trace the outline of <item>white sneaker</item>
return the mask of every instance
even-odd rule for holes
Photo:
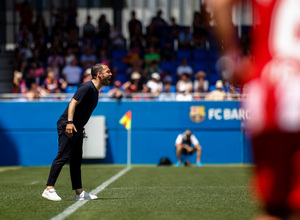
[[[79,195],[76,195],[75,198],[75,200],[94,200],[99,198],[95,195],[90,194],[84,191],[81,191],[83,192]]]
[[[62,200],[61,197],[57,196],[59,195],[57,194],[55,189],[46,190],[46,188],[42,194],[43,197],[50,200],[55,201],[60,201]]]

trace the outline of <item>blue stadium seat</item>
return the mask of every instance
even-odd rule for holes
[[[210,85],[209,88],[209,92],[216,90],[216,89],[215,85]]]
[[[78,87],[79,86],[67,86],[65,90],[66,93],[75,93],[77,91]]]
[[[221,79],[219,74],[213,73],[212,72],[209,76],[210,85],[215,85],[216,81],[220,79]]]
[[[193,52],[193,58],[194,62],[196,61],[200,61],[207,60],[208,56],[208,54],[206,49],[194,49]]]
[[[193,70],[194,68],[194,73],[196,73],[201,70],[202,71],[206,72],[207,74],[208,70],[208,65],[207,60],[203,60],[205,61],[195,61],[194,63]]]
[[[177,52],[177,59],[179,62],[184,58],[185,58],[189,61],[191,61],[191,57],[192,59],[191,54],[192,56],[191,50],[187,50],[179,49]]]
[[[212,49],[210,50],[209,51],[209,59],[212,61],[217,61],[221,56],[221,55],[220,51]]]
[[[127,52],[127,50],[113,50],[112,53],[112,57],[114,61],[120,61],[126,56]]]
[[[101,89],[102,94],[103,93],[107,93],[110,89],[111,91],[111,86],[103,86]]]
[[[161,64],[161,68],[163,71],[168,70],[171,76],[172,74],[172,76],[176,75],[177,63],[176,61],[162,61]]]
[[[118,70],[118,72],[126,72],[127,66],[127,64],[123,62],[119,61],[116,61],[112,62],[112,67],[115,68],[115,66]]]
[[[128,78],[126,74],[124,73],[117,73],[115,76],[116,80],[118,80],[122,82],[122,84],[126,82],[127,80],[128,82]]]
[[[209,65],[210,69],[210,73],[216,74],[220,72],[217,70],[216,61],[212,60],[211,59]]]

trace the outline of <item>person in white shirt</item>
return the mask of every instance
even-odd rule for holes
[[[209,81],[205,79],[206,73],[202,71],[198,71],[195,76],[196,79],[194,81],[194,92],[202,93],[210,91],[209,90]]]
[[[200,145],[198,140],[192,132],[191,130],[187,129],[183,134],[179,134],[176,139],[175,143],[177,160],[176,166],[178,167],[182,165],[181,157],[182,153],[184,155],[190,155],[196,152],[196,166],[198,167],[202,166],[201,160],[201,156],[202,148]],[[190,163],[187,159],[186,164],[186,165],[190,165]],[[193,145],[194,147],[191,146]]]
[[[215,85],[216,89],[216,90],[211,91],[206,97],[205,99],[208,100],[216,101],[220,101],[225,100],[226,96],[225,90],[224,92],[223,89],[223,84],[222,80],[218,80]]]
[[[181,61],[181,65],[178,66],[177,69],[176,73],[178,78],[180,78],[182,74],[186,73],[187,75],[188,73],[188,77],[191,78],[192,78],[193,74],[193,70],[191,66],[188,65],[188,62],[186,58],[183,58]]]
[[[159,73],[155,73],[157,72],[151,74],[151,79],[146,83],[148,84],[146,84],[150,91],[150,93],[156,96],[157,96],[162,92],[163,86],[162,82],[160,81],[160,77]]]
[[[82,69],[81,67],[77,66],[77,59],[74,57],[70,63],[70,64],[65,66],[62,71],[62,74],[64,78],[68,84],[68,85],[73,86],[77,86],[81,83]]]
[[[193,88],[193,84],[188,77],[188,75],[187,73],[183,73],[181,76],[181,79],[177,82],[176,87],[177,94],[176,95],[176,100],[179,101],[191,101],[193,98],[192,94]]]

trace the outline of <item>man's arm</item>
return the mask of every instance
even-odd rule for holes
[[[78,101],[73,98],[70,103],[69,105],[68,112],[68,121],[73,121],[75,111],[76,107],[79,103],[79,101]],[[74,124],[75,123],[68,123],[66,127],[66,132],[67,132],[69,136],[73,136],[73,129],[76,133],[77,131],[77,130]]]

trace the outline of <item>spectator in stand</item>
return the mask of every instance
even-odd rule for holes
[[[69,65],[74,58],[76,58],[75,53],[73,51],[72,47],[67,47],[66,51],[65,52],[64,60],[65,66]]]
[[[176,99],[176,93],[172,91],[172,78],[170,76],[166,76],[163,81],[163,90],[161,94],[159,96],[159,100],[162,101],[175,101]]]
[[[161,79],[160,74],[156,72],[151,74],[151,78],[146,84],[146,85],[148,88],[150,93],[155,96],[157,97],[162,91],[163,87],[163,85],[160,79]]]
[[[27,90],[25,79],[24,81],[22,72],[16,71],[14,71],[13,86],[13,93],[19,93],[23,94],[27,93],[28,89]]]
[[[108,23],[106,19],[106,15],[103,14],[99,17],[98,22],[98,36],[102,41],[102,42],[107,44],[108,42],[110,30],[111,27],[109,23]]]
[[[140,95],[136,94],[141,92],[137,91],[137,86],[133,84],[131,85],[127,88],[126,87],[125,93],[127,98],[132,98],[132,100],[138,101],[142,100]]]
[[[33,22],[34,12],[31,7],[30,3],[26,0],[24,1],[23,2],[18,9],[19,9],[21,23],[26,25],[30,30],[32,30]]]
[[[125,49],[126,47],[126,40],[123,34],[120,29],[119,24],[116,23],[113,29],[111,29],[109,37],[110,39],[111,44],[113,49]]]
[[[157,11],[156,16],[152,18],[152,21],[155,27],[161,28],[162,27],[166,27],[168,25],[166,21],[162,18],[162,10],[160,9],[158,10]]]
[[[89,47],[85,49],[84,54],[82,54],[80,60],[81,66],[85,69],[92,67],[97,61],[97,57],[96,56],[93,52],[93,49],[90,47]]]
[[[28,73],[26,77],[26,83],[27,85],[31,85],[33,82],[38,86],[40,86],[42,83],[44,79],[45,75],[45,71],[43,67],[42,66],[41,67],[39,62],[31,62],[30,65],[30,69],[29,67]]]
[[[195,76],[196,80],[195,78],[194,85],[194,92],[199,93],[205,93],[209,91],[209,81],[205,79],[206,73],[203,71],[198,71],[196,75]]]
[[[134,47],[132,48],[127,52],[126,56],[122,58],[122,62],[124,62],[130,65],[132,65],[137,62],[140,62],[141,60],[139,52],[139,48],[138,47]]]
[[[211,91],[206,97],[205,99],[208,100],[216,101],[220,101],[225,100],[226,96],[226,94],[223,90],[223,84],[222,80],[217,80],[216,85],[215,83],[216,90]]]
[[[33,52],[33,55],[28,61],[29,64],[33,63],[33,62],[37,64],[37,66],[42,67],[43,67],[43,63],[44,63],[42,59],[41,61],[40,50],[37,48],[35,48]]]
[[[77,28],[77,14],[78,16],[77,11],[77,7],[74,0],[69,0],[69,2],[66,12],[67,16],[66,25],[67,28]]]
[[[193,77],[193,71],[192,67],[188,65],[188,62],[186,58],[183,58],[181,61],[181,65],[178,66],[176,71],[178,79],[180,79],[182,74],[184,73],[187,74],[190,79]]]
[[[236,88],[231,84],[230,83],[229,90],[226,95],[227,96],[227,100],[239,100],[241,96],[236,90]]]
[[[136,31],[137,29],[142,30],[142,24],[136,17],[136,13],[133,9],[133,11],[131,11],[131,18],[129,22],[128,23],[128,28],[130,36],[130,38],[134,36],[136,33]]]
[[[192,34],[190,30],[190,26],[186,26],[180,33],[179,35],[178,44],[178,48],[181,49],[190,49],[191,47],[191,45],[193,38]]]
[[[111,66],[110,63],[111,65],[111,60],[109,58],[107,54],[108,53],[106,49],[100,48],[99,48],[97,56],[98,58],[98,62],[106,65],[109,67]]]
[[[131,80],[126,82],[122,85],[123,88],[127,95],[128,91],[130,93],[133,91],[138,92],[142,92],[144,88],[144,84],[141,78],[141,74],[138,72],[133,72],[131,75]],[[135,90],[131,89],[133,88],[132,85],[134,85]]]
[[[46,93],[41,87],[37,85],[33,82],[32,82],[30,86],[30,88],[28,92],[27,91],[26,96],[29,101],[33,101],[37,99],[38,99],[46,94]]]
[[[40,13],[39,13],[36,18],[34,25],[34,32],[36,33],[39,28],[41,28],[42,32],[45,33],[46,36],[48,32],[47,27],[45,23],[45,21],[43,15]]]
[[[57,78],[55,78],[55,76],[54,72],[50,70],[51,71],[47,71],[47,76],[44,81],[42,87],[44,89],[48,92],[46,93],[59,93],[61,92],[59,83],[59,79]]]
[[[20,44],[20,52],[22,60],[27,62],[27,61],[33,57],[33,53],[30,47],[30,45],[28,41],[27,40],[26,38],[25,40],[23,40]]]
[[[174,49],[170,40],[166,40],[165,43],[165,44],[160,54],[161,56],[161,61],[175,61],[176,59],[175,53]]]
[[[94,38],[95,36],[96,30],[95,26],[91,23],[91,17],[89,14],[86,18],[86,22],[83,26],[83,36],[85,39],[90,38]]]
[[[39,57],[42,62],[45,63],[47,62],[48,54],[47,41],[47,37],[45,33],[43,33],[42,28],[39,27],[37,30],[37,31],[34,36],[34,43],[35,49],[38,49],[39,51]]]
[[[86,38],[86,40],[85,38],[81,47],[81,52],[84,53],[84,51],[88,48],[93,48],[93,53],[95,50],[94,51],[95,44],[94,46],[93,42],[91,38]]]
[[[171,23],[169,27],[169,36],[171,41],[172,39],[172,41],[176,39],[178,39],[180,31],[180,27],[176,22],[176,21],[175,17],[171,17]]]
[[[144,50],[145,36],[144,36],[142,31],[142,27],[138,25],[136,25],[134,31],[130,37],[130,48],[134,48],[136,47],[140,49],[138,50],[142,53]]]
[[[151,46],[150,46],[144,56],[144,58],[145,66],[148,67],[154,60],[157,63],[161,62],[160,61],[160,54],[156,51],[155,47]]]
[[[121,81],[117,80],[116,82],[115,80],[114,87],[110,90],[108,91],[108,95],[112,98],[120,100],[124,95],[124,88],[123,90]]]
[[[65,51],[66,45],[65,38],[65,34],[61,28],[55,28],[51,36],[49,36],[49,37],[51,44],[51,48],[56,48],[59,54],[63,54]]]
[[[181,73],[181,78],[176,84],[176,89],[177,93],[176,98],[177,101],[191,101],[193,97],[192,98],[193,85],[192,81],[189,78],[187,73],[183,73],[182,75]]]
[[[148,67],[146,66],[144,69],[142,77],[145,79],[147,79],[151,78],[152,73],[158,72],[159,74],[161,71],[161,70],[157,62],[156,61],[152,61]]]
[[[206,47],[206,43],[208,32],[207,28],[206,27],[205,20],[204,20],[201,12],[199,12],[195,11],[192,25],[193,26],[192,41],[193,47],[196,49],[202,49]]]
[[[162,34],[160,29],[154,25],[154,21],[151,21],[151,22],[147,27],[145,39],[146,39],[146,46],[147,48],[152,47],[156,48],[154,49],[159,49],[161,45],[160,46],[161,36]]]
[[[67,47],[71,47],[75,55],[78,55],[80,51],[79,44],[79,35],[78,31],[76,27],[71,27],[67,33],[66,41],[67,45]]]
[[[35,48],[38,48],[40,51],[40,59],[46,62],[48,54],[47,53],[47,44],[46,46],[48,39],[48,30],[45,24],[45,22],[43,16],[40,14],[39,13],[34,24],[33,29],[34,27],[33,32]]]
[[[57,68],[60,70],[63,66],[64,64],[64,60],[62,56],[58,54],[58,52],[56,48],[54,48],[51,50],[51,54],[52,55],[48,56],[47,63],[47,65],[50,66]],[[57,73],[55,70],[55,76],[58,77]]]
[[[84,83],[88,81],[92,80],[91,69],[92,68],[87,68],[84,73],[83,76],[83,81],[82,79],[83,83]]]
[[[206,47],[207,38],[207,34],[204,29],[203,32],[201,32],[193,33],[193,41],[192,39],[193,43],[194,49],[205,49]]]
[[[126,70],[126,75],[129,76],[128,78],[130,78],[130,76],[131,76],[133,72],[143,73],[143,61],[140,59],[134,62],[130,65],[129,66]]]
[[[62,29],[65,23],[64,14],[63,9],[61,8],[56,9],[56,11],[52,6],[50,10],[52,16],[54,17],[54,23],[53,30],[60,30]],[[56,31],[52,31],[54,32]]]
[[[79,86],[80,82],[81,84],[82,68],[77,65],[77,59],[75,56],[72,61],[71,61],[69,65],[67,65],[63,68],[62,73],[64,79],[68,84],[68,86]]]
[[[33,35],[32,33],[29,29],[25,23],[21,23],[20,26],[20,28],[18,38],[19,43],[27,42],[28,44],[32,44],[33,42]]]

